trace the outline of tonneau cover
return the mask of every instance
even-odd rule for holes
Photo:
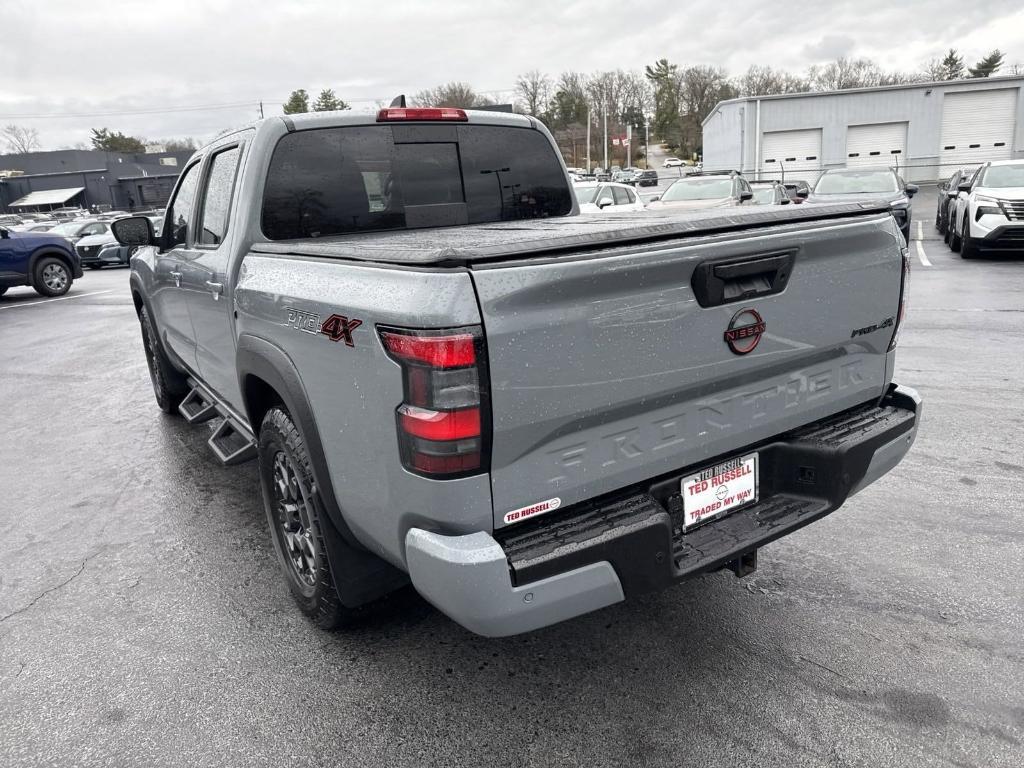
[[[255,253],[300,255],[419,266],[463,266],[478,262],[560,251],[625,245],[638,242],[688,236],[699,236],[744,229],[882,213],[888,211],[888,205],[866,202],[849,204],[734,207],[690,212],[645,211],[629,214],[586,215],[492,223],[454,227],[402,230],[329,236],[321,238],[254,243],[250,250]]]

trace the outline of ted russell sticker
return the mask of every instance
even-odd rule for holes
[[[559,508],[561,502],[560,498],[556,497],[545,501],[537,503],[506,513],[503,520],[507,524],[514,522],[518,522]]]

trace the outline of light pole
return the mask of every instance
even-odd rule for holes
[[[645,115],[645,163],[645,169],[649,169],[649,131],[650,117],[649,115]]]

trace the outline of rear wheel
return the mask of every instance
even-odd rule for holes
[[[266,513],[276,553],[290,590],[301,611],[322,629],[334,629],[348,622],[362,611],[343,606],[336,590],[327,552],[327,527],[332,525],[327,515],[324,502],[316,488],[309,454],[302,437],[287,411],[280,407],[273,407],[264,415],[259,434],[259,471]]]
[[[159,408],[166,413],[173,414],[178,413],[178,407],[190,389],[184,376],[174,368],[162,350],[156,330],[146,308],[142,307],[139,315],[143,344],[155,397]]]
[[[52,297],[61,296],[67,293],[72,283],[72,277],[69,268],[61,259],[50,256],[39,259],[33,272],[33,288],[43,296]]]

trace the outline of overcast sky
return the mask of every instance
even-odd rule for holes
[[[678,64],[714,64],[738,75],[753,63],[783,65],[796,72],[841,56],[874,58],[883,68],[915,71],[953,45],[963,53],[968,66],[996,46],[1006,53],[1007,64],[1024,63],[1024,7],[1018,0],[974,3],[951,0],[862,0],[833,8],[831,3],[776,0],[700,0],[686,3],[613,0],[555,3],[519,3],[484,0],[438,2],[295,0],[266,3],[253,0],[0,0],[0,126],[13,123],[38,128],[44,148],[52,149],[89,141],[90,128],[105,126],[152,140],[190,135],[204,141],[221,130],[258,118],[257,103],[263,99],[267,114],[277,114],[291,89],[303,87],[313,94],[328,86],[355,108],[369,109],[401,92],[408,94],[452,80],[464,80],[499,101],[509,101],[517,74],[535,68],[553,75],[565,70],[638,69],[662,56]],[[160,114],[110,114],[175,107],[204,107]]]

